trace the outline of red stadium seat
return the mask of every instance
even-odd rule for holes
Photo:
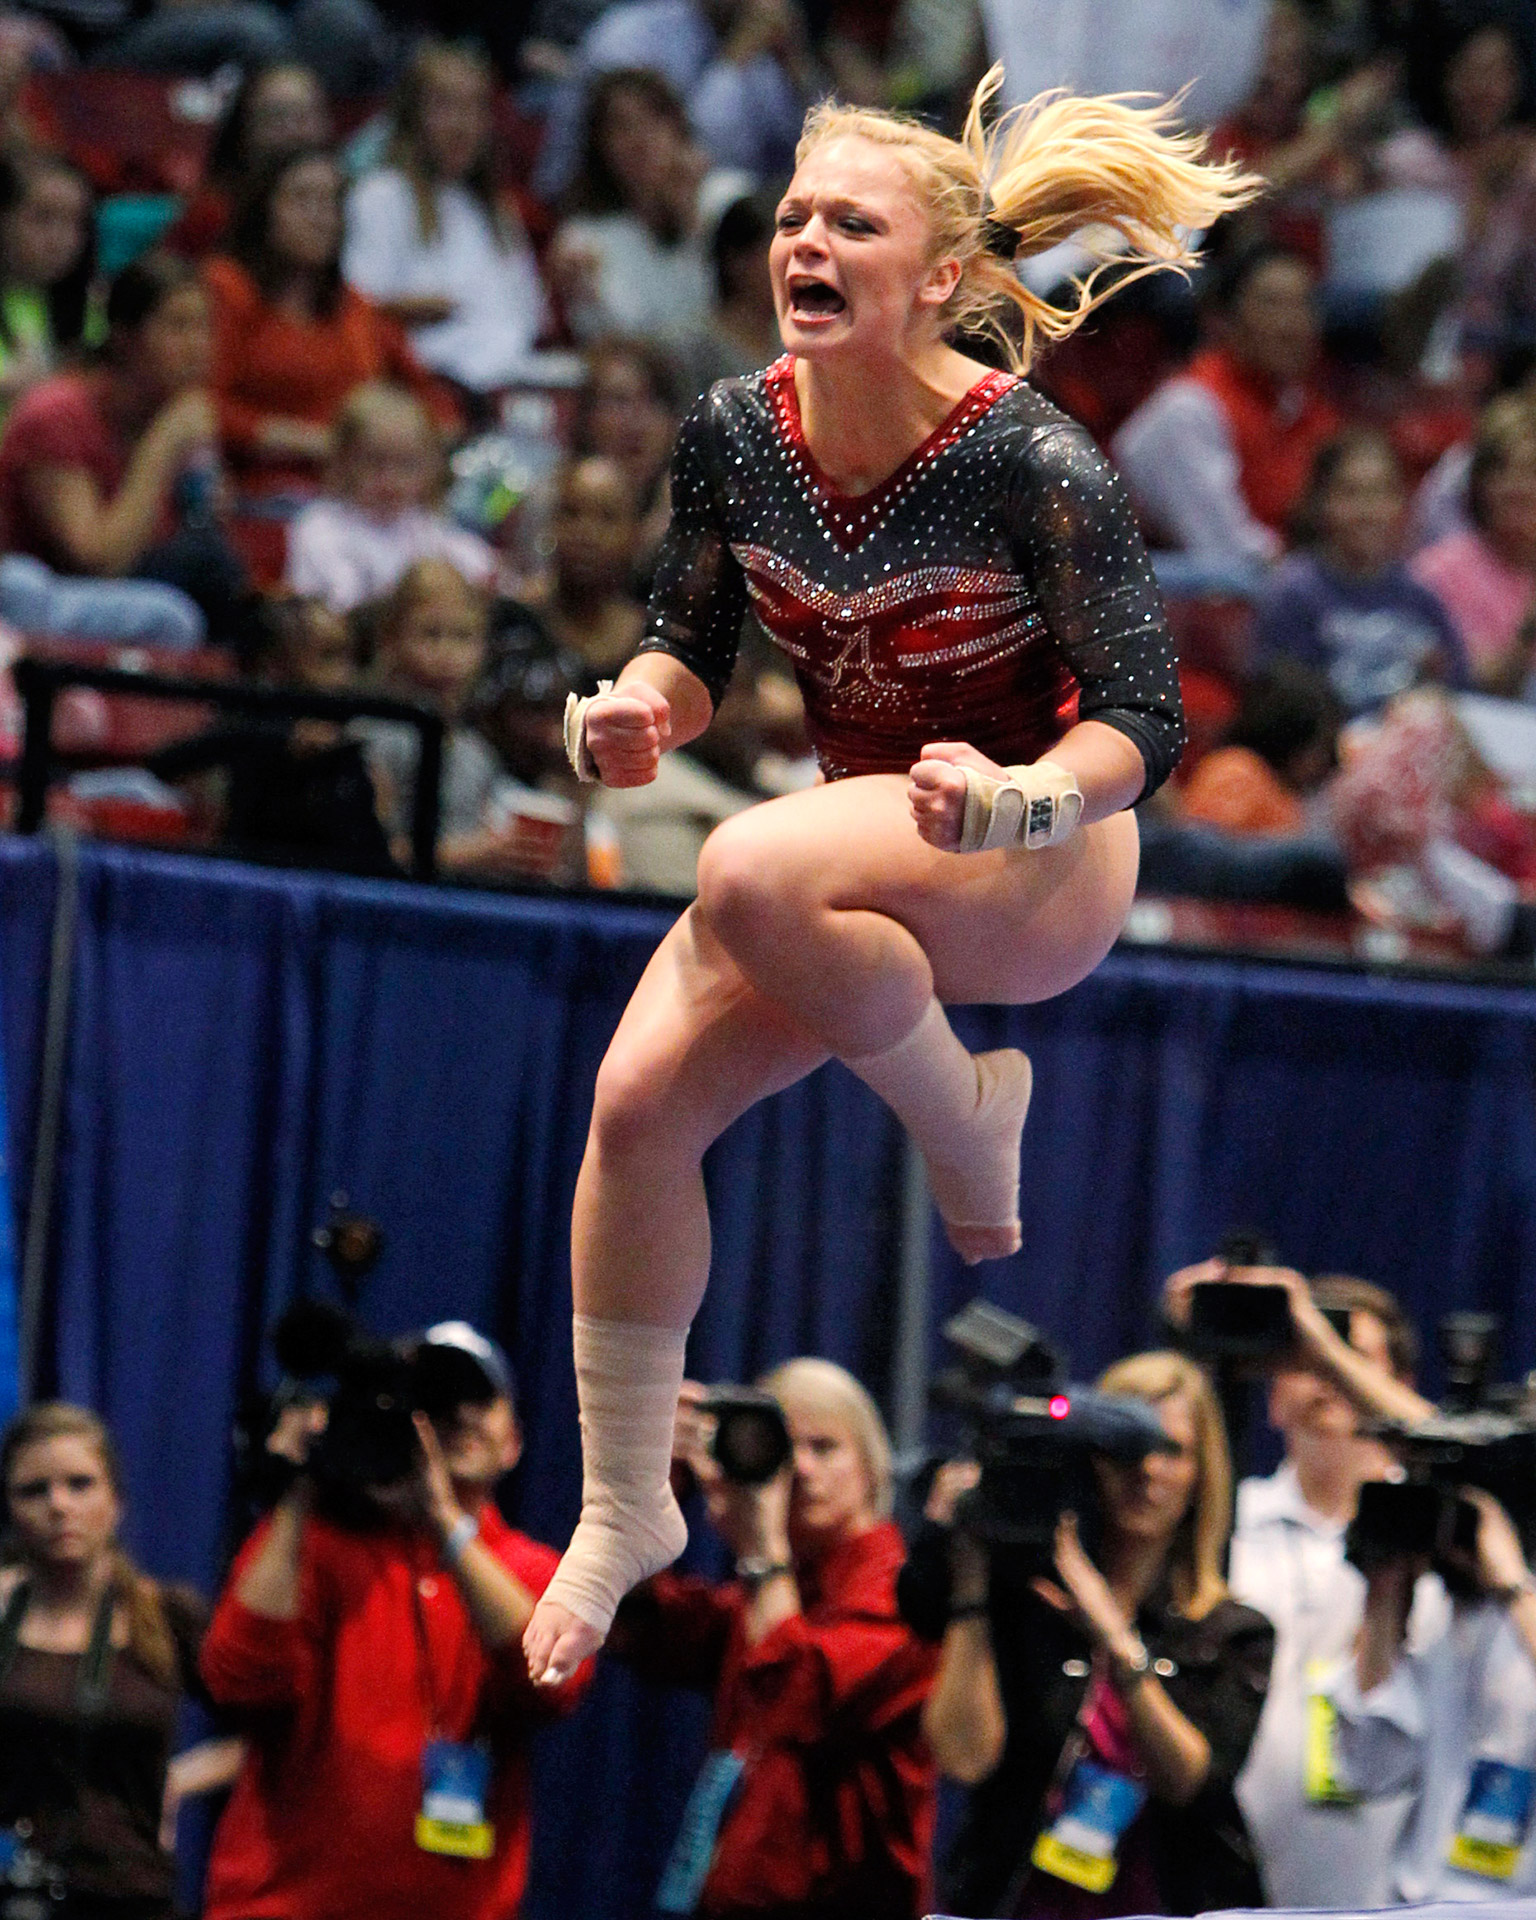
[[[130,695],[106,695],[85,689],[67,689],[61,696],[55,711],[53,740],[60,757],[77,765],[131,765],[210,724],[215,710],[197,703],[138,699]],[[105,646],[89,647],[38,642],[27,649],[36,657],[162,673],[176,677],[218,680],[235,678],[235,666],[229,655],[210,648],[184,654]]]
[[[189,193],[200,179],[219,99],[204,82],[101,69],[33,75],[23,96],[22,108],[87,173],[100,192]]]

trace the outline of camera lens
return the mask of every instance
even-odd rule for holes
[[[704,1403],[704,1410],[714,1415],[716,1424],[711,1453],[727,1479],[742,1485],[762,1485],[775,1476],[791,1458],[792,1447],[781,1407],[770,1396],[745,1389],[729,1389],[717,1393]]]

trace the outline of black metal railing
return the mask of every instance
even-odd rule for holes
[[[17,829],[24,834],[39,831],[46,816],[47,793],[60,757],[53,747],[52,730],[57,697],[74,685],[107,694],[178,703],[193,702],[234,712],[298,720],[310,718],[345,724],[356,719],[382,719],[412,726],[421,739],[411,823],[412,876],[426,881],[435,877],[445,725],[440,714],[406,701],[359,693],[332,693],[266,686],[251,682],[181,677],[26,657],[14,664],[13,678],[24,705],[24,730],[18,777]]]

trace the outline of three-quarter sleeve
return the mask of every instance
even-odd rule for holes
[[[1065,420],[1035,432],[1014,477],[1007,506],[1010,534],[1020,563],[1033,582],[1049,634],[1080,684],[1078,718],[1098,720],[1125,734],[1139,748],[1147,769],[1143,799],[1169,778],[1183,750],[1185,733],[1176,657],[1156,579],[1119,477],[1082,428]]]
[[[733,673],[747,601],[746,579],[730,550],[723,521],[715,461],[712,396],[706,395],[692,410],[680,427],[670,465],[671,517],[658,556],[645,635],[638,652],[665,652],[677,658],[704,684],[717,710]]]

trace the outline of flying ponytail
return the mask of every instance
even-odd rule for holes
[[[1262,178],[1242,172],[1237,162],[1205,159],[1205,136],[1178,128],[1178,102],[1147,102],[1134,96],[1079,97],[1059,92],[1045,94],[985,125],[986,110],[1003,81],[997,64],[977,86],[959,142],[902,116],[827,102],[811,109],[796,159],[833,137],[853,135],[896,148],[912,166],[931,218],[938,257],[958,257],[962,275],[941,316],[945,329],[987,333],[1003,345],[1017,371],[1028,371],[1038,339],[1064,339],[1125,280],[1164,270],[1187,271],[1200,259],[1192,238],[1263,191]],[[1064,304],[1055,304],[1022,284],[1012,258],[1037,254],[1074,238],[1094,256],[1094,265]],[[1006,323],[1010,306],[1022,321],[1022,341]]]

